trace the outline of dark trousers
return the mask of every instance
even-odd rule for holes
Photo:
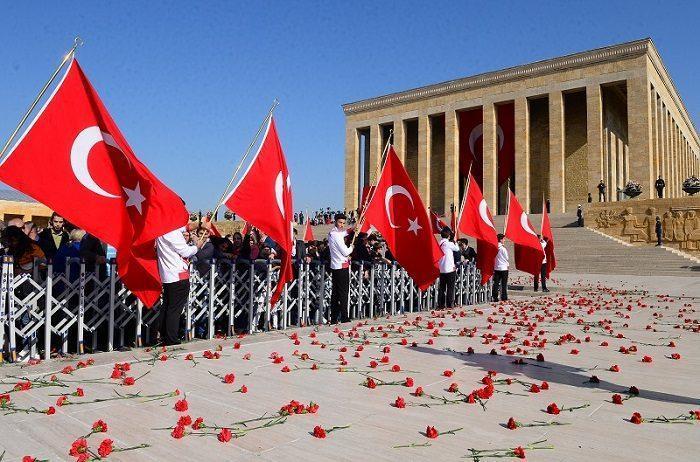
[[[493,274],[492,301],[498,301],[499,287],[500,287],[501,300],[508,300],[507,293],[508,270],[501,271],[497,270]]]
[[[540,278],[541,278],[542,287],[543,291],[547,290],[546,283],[547,265],[548,264],[544,263],[541,266],[541,270],[540,275],[535,275],[534,278],[534,291],[537,291]]]
[[[657,233],[657,246],[661,246],[662,244],[662,235],[661,233]]]
[[[348,313],[349,281],[350,277],[349,269],[345,268],[346,269],[337,269],[331,270],[332,282],[332,288],[330,308],[331,314],[331,323],[346,322],[349,320]]]
[[[663,188],[656,188],[657,192],[658,198],[663,198]]]
[[[438,304],[438,308],[454,308],[455,292],[456,272],[454,271],[449,273],[441,273],[439,277]]]
[[[607,199],[606,198],[605,192],[599,191],[599,202],[603,202]]]
[[[189,280],[183,280],[175,282],[163,284],[163,295],[159,318],[161,343],[167,344],[176,344],[180,342],[179,332],[181,315],[185,306],[188,301],[189,289]]]

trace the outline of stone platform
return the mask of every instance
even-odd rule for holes
[[[432,461],[459,460],[473,449],[506,449],[524,446],[529,461],[652,460],[694,460],[700,450],[700,420],[679,423],[630,423],[634,411],[646,419],[687,415],[690,410],[700,410],[700,341],[698,308],[700,299],[699,278],[558,275],[558,291],[540,297],[514,295],[508,303],[462,308],[449,313],[421,313],[343,325],[337,333],[333,327],[307,328],[237,338],[194,342],[164,352],[141,349],[45,362],[35,365],[4,364],[0,369],[0,394],[10,390],[23,376],[33,381],[31,390],[9,392],[10,400],[0,412],[0,449],[5,461],[19,461],[26,455],[53,460],[76,460],[68,454],[74,440],[90,433],[92,423],[102,418],[108,430],[86,438],[95,455],[101,440],[111,438],[116,448],[148,444],[142,449],[108,455],[107,460],[257,460],[261,461],[390,460]],[[205,425],[222,427],[264,415],[272,416],[292,400],[320,405],[317,412],[294,415],[265,428],[256,428],[273,418],[237,426],[229,443],[218,442],[219,429],[186,427],[182,439],[171,437],[171,429],[182,416],[203,417]],[[463,401],[474,390],[483,389],[488,371],[495,371],[493,396],[473,404]],[[122,379],[111,379],[114,363],[131,363],[126,376],[136,378],[135,385],[125,386]],[[167,393],[178,389],[180,396],[93,401],[139,393],[143,396]],[[315,427],[348,426],[319,439],[311,435]],[[423,435],[428,425],[442,432],[462,428],[454,434],[442,434],[432,440]],[[68,404],[57,406],[58,395],[74,393],[80,386],[85,396],[67,396]],[[560,408],[581,407],[552,416],[545,411],[552,402]],[[89,359],[95,363],[66,374],[59,371]],[[539,422],[544,426],[505,428],[510,417],[524,425]],[[554,449],[528,450],[527,444],[543,440]],[[188,411],[175,411],[176,402],[186,397]],[[373,389],[362,385],[370,376],[380,385]],[[64,385],[39,388],[39,379]],[[394,407],[397,396],[404,398],[406,408]],[[205,350],[221,355],[219,359],[205,359]],[[544,381],[550,387],[533,394],[532,383],[541,388]],[[632,385],[640,389],[638,398],[627,393]],[[236,374],[232,385],[223,382],[228,373]],[[613,393],[621,396],[623,404],[612,404]],[[414,380],[411,388],[401,385],[409,376]],[[51,406],[57,410],[53,416],[41,413]],[[453,382],[463,394],[449,392]],[[426,395],[412,394],[420,385]],[[248,393],[236,392],[245,384]],[[601,383],[589,382],[595,374]],[[532,346],[546,339],[546,346]],[[496,337],[486,342],[483,335]],[[541,353],[545,361],[534,359]]]

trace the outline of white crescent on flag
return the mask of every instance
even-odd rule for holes
[[[486,199],[482,199],[479,205],[479,213],[482,220],[485,223],[493,229],[495,230],[495,227],[489,216],[487,212],[487,204],[485,200]]]
[[[388,187],[385,194],[385,209],[388,220],[391,227],[397,229],[395,228],[400,228],[392,222],[391,216],[389,208],[391,198],[397,194],[406,196],[409,200],[413,209],[414,205],[413,199],[407,189],[402,186],[398,185],[393,185]]]
[[[525,212],[521,212],[520,222],[522,227],[525,231],[534,236],[537,237],[537,235],[534,231],[529,225],[527,216]]]
[[[97,143],[102,142],[124,153],[110,134],[101,131],[99,127],[95,126],[91,126],[81,131],[77,136],[72,144],[70,156],[71,167],[76,178],[81,184],[94,193],[109,198],[118,198],[121,196],[112,194],[106,191],[93,180],[88,168],[88,158],[91,150]]]

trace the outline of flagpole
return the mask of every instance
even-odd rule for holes
[[[73,46],[62,59],[59,65],[49,79],[42,88],[12,133],[0,152],[0,163],[17,135],[46,92],[54,81],[66,63],[74,56],[76,49],[84,44],[84,41],[79,37],[75,37]]]
[[[504,222],[504,229],[503,234],[505,235],[506,233],[508,221],[510,205],[510,197],[511,193],[510,182],[510,177],[508,180],[508,193],[506,215]]]
[[[458,240],[459,232],[458,234],[459,225],[464,208],[468,191],[468,189],[471,179],[471,170],[474,162],[471,162],[468,170],[468,174],[465,183],[464,195],[461,202],[460,208],[455,226],[456,228],[455,235]]]
[[[216,214],[226,198],[233,183],[237,175],[258,139],[265,127],[268,121],[272,116],[274,110],[280,102],[275,98],[266,116],[259,127],[253,139],[246,150],[241,160],[237,166],[214,210],[213,215]]]
[[[354,245],[355,240],[361,228],[364,223],[366,211],[366,207],[373,197],[376,189],[372,193],[368,195],[362,207],[362,212],[358,219],[355,232],[351,241],[351,246]],[[382,168],[386,161],[386,156],[388,149],[391,144],[391,140],[393,136],[394,131],[395,130],[391,129],[386,143],[383,151],[381,161],[377,165],[375,172],[375,181],[379,176]]]

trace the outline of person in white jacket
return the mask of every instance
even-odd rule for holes
[[[441,239],[439,245],[443,255],[439,261],[439,271],[440,269],[438,296],[438,301],[437,305],[438,309],[453,308],[455,299],[456,269],[454,257],[454,252],[459,252],[459,247],[451,240],[452,233],[449,227],[444,227],[441,232]]]
[[[157,260],[159,273],[163,286],[162,301],[159,313],[160,343],[164,345],[176,345],[180,343],[179,333],[180,319],[189,295],[189,260],[208,240],[199,238],[194,245],[188,245],[184,237],[184,232],[193,230],[200,226],[206,229],[211,229],[211,224],[205,220],[200,223],[196,222],[191,222],[187,225],[164,234],[156,239]]]
[[[335,214],[335,226],[330,232],[328,238],[328,243],[330,254],[330,264],[332,280],[332,290],[330,307],[331,317],[331,323],[344,322],[349,321],[348,310],[350,270],[350,256],[353,250],[353,246],[346,246],[345,239],[347,233],[345,229],[346,217],[343,213]]]

